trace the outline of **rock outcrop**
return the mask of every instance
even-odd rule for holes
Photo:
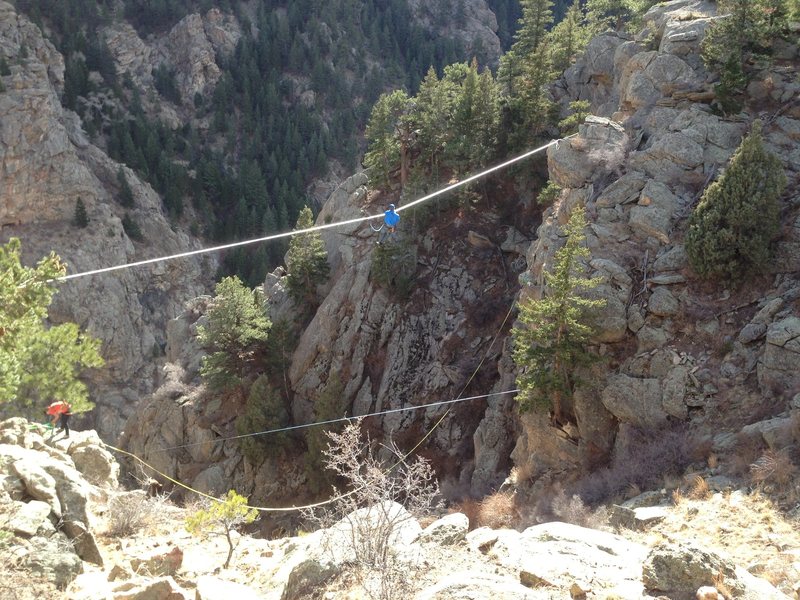
[[[2,78],[6,91],[0,94],[0,241],[21,237],[25,262],[32,262],[53,250],[65,260],[71,273],[173,253],[197,246],[197,242],[168,222],[159,196],[130,169],[123,168],[137,206],[126,213],[137,221],[147,242],[146,249],[128,238],[121,221],[126,212],[117,202],[116,174],[120,166],[89,141],[77,115],[61,107],[59,96],[63,92],[64,60],[38,28],[6,2],[0,1],[0,53],[10,66],[11,74]],[[53,321],[73,320],[102,340],[106,369],[89,374],[93,398],[97,404],[96,423],[102,437],[115,438],[139,395],[149,392],[158,378],[152,358],[163,354],[165,323],[181,310],[184,302],[205,290],[215,259],[187,260],[70,281],[61,285],[50,312]],[[80,229],[71,224],[78,198],[85,202],[90,226]],[[119,35],[133,37],[132,31],[123,29]],[[21,55],[21,46],[27,47],[27,57]]]
[[[60,434],[48,433],[44,427],[19,418],[13,418],[0,423],[0,528],[12,533],[11,543],[20,566],[45,581],[63,589],[83,568],[82,560],[102,567],[103,557],[93,534],[97,504],[102,501],[107,491],[116,488],[119,466],[94,432],[73,432],[71,439],[60,438]]]
[[[634,39],[608,33],[592,39],[585,53],[554,87],[554,96],[563,104],[576,99],[589,99],[593,114],[581,125],[577,136],[547,149],[550,179],[563,188],[553,208],[548,211],[528,252],[523,294],[538,297],[545,293],[543,274],[563,240],[560,229],[576,206],[585,207],[588,216],[587,243],[592,253],[587,272],[601,281],[591,296],[607,301],[598,316],[595,340],[599,353],[614,356],[614,364],[599,380],[594,372],[587,387],[575,396],[574,429],[552,430],[547,419],[525,414],[512,459],[523,472],[539,476],[545,473],[578,470],[624,452],[624,436],[613,433],[618,426],[657,431],[675,422],[709,423],[719,418],[715,408],[727,399],[757,395],[785,400],[786,410],[778,419],[788,419],[789,401],[797,389],[797,318],[785,307],[797,294],[796,268],[787,267],[783,258],[774,262],[773,273],[779,274],[760,296],[734,299],[728,291],[714,299],[700,291],[689,269],[682,240],[686,219],[708,183],[725,165],[745,134],[751,113],[724,120],[711,109],[713,75],[706,72],[698,53],[703,34],[715,17],[716,5],[700,0],[676,0],[654,6],[643,19],[647,29]],[[788,141],[796,139],[799,120],[782,114],[765,125],[765,143],[780,157],[790,181],[797,181],[800,173]],[[795,85],[783,79],[781,65],[757,76],[758,80],[775,80],[779,88],[770,97],[778,114],[792,108],[780,99]],[[791,265],[797,236],[795,228],[788,228],[776,247]],[[725,357],[712,349],[734,339]],[[795,202],[785,204],[790,221],[797,211]],[[792,441],[778,436],[777,446],[784,447]],[[496,418],[491,405],[486,418]]]
[[[501,44],[497,35],[498,27],[496,16],[490,9],[485,0],[466,0],[458,2],[458,10],[456,15],[452,3],[433,4],[422,0],[408,0],[408,4],[416,20],[424,27],[440,36],[458,40],[465,46],[467,56],[478,56],[486,61],[489,66],[497,66],[501,53]]]

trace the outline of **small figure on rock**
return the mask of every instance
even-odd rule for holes
[[[71,406],[65,400],[59,400],[50,404],[47,410],[47,414],[52,416],[52,427],[59,425],[61,431],[65,433],[65,437],[69,439],[69,419],[71,415]]]
[[[396,228],[400,220],[400,216],[395,211],[395,205],[390,203],[388,208],[385,212],[384,221],[384,226],[381,231],[377,244],[380,245],[390,236],[394,241]]]

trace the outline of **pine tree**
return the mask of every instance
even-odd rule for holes
[[[271,326],[260,291],[247,289],[237,277],[226,277],[217,284],[215,290],[216,295],[208,312],[208,324],[198,328],[198,341],[208,353],[201,367],[201,376],[213,391],[240,389],[243,394],[255,373],[259,373],[266,359],[266,343]]]
[[[237,530],[243,525],[251,523],[257,518],[258,513],[255,509],[247,507],[247,498],[237,494],[234,490],[230,490],[221,500],[212,503],[204,509],[198,510],[186,518],[186,528],[189,533],[204,537],[210,534],[220,535],[225,537],[228,544],[228,552],[223,568],[227,569],[238,542],[235,543],[231,533]]]
[[[140,227],[136,221],[130,214],[126,213],[123,217],[121,221],[124,230],[126,234],[131,240],[141,242],[144,240],[144,236]]]
[[[779,199],[786,186],[786,177],[779,159],[764,148],[760,122],[756,121],[732,157],[727,168],[718,179],[708,187],[690,218],[686,239],[686,250],[693,269],[702,277],[739,280],[749,275],[763,271],[770,259],[770,245],[779,228]]]
[[[117,172],[117,181],[120,190],[119,195],[119,201],[121,205],[127,208],[133,208],[135,204],[133,192],[127,180],[123,167],[121,165]]]
[[[22,415],[38,419],[41,415],[36,407],[60,398],[71,404],[74,412],[90,410],[93,405],[89,400],[86,385],[78,378],[83,368],[102,366],[103,360],[100,354],[100,342],[82,332],[75,323],[66,323],[55,326],[46,326],[48,309],[56,289],[52,281],[65,273],[65,267],[58,257],[53,253],[39,261],[36,267],[23,267],[20,261],[21,247],[18,239],[12,238],[7,244],[0,246],[0,351],[0,419]]]
[[[621,30],[623,26],[631,17],[632,13],[628,5],[628,0],[586,0],[586,21],[590,37],[608,30]]]
[[[390,178],[392,171],[400,167],[401,159],[401,145],[397,135],[400,122],[408,107],[409,99],[406,93],[400,89],[388,94],[383,94],[373,108],[366,130],[366,136],[368,148],[364,158],[364,164],[369,171],[370,181],[376,186],[388,188],[391,182]]]
[[[5,57],[0,57],[0,76],[7,76],[11,74],[10,68]]]
[[[566,226],[566,244],[555,254],[552,271],[545,273],[546,288],[542,299],[527,298],[520,303],[519,325],[513,331],[514,348],[513,355],[515,363],[521,371],[518,378],[520,410],[524,412],[538,406],[551,408],[553,423],[564,423],[563,405],[565,399],[571,396],[577,383],[574,372],[577,367],[590,361],[591,355],[587,346],[593,332],[590,322],[593,310],[603,305],[603,300],[592,300],[580,295],[580,291],[595,287],[600,281],[583,277],[583,262],[589,260],[590,252],[584,245],[586,223],[584,211],[581,207],[574,211]]]
[[[562,136],[567,136],[577,132],[580,124],[582,124],[590,113],[590,105],[589,101],[583,100],[577,100],[569,103],[569,108],[571,112],[568,116],[559,122],[559,126]]]
[[[576,57],[583,49],[588,41],[583,23],[583,14],[579,0],[573,0],[563,20],[552,29],[549,38],[549,44],[552,66],[556,73],[561,73],[571,65]]]
[[[717,12],[725,17],[716,20],[708,29],[702,43],[702,55],[707,67],[720,73],[720,82],[715,88],[721,109],[726,113],[737,112],[742,108],[739,99],[749,81],[747,66],[749,56],[756,54],[771,54],[772,40],[788,28],[788,11],[784,0],[719,0]]]
[[[544,42],[539,51],[532,54],[523,64],[521,74],[516,80],[514,86],[515,93],[509,102],[512,118],[515,124],[512,132],[509,136],[512,147],[526,147],[537,135],[554,121],[554,104],[549,95],[547,86],[553,79],[553,72]]]
[[[88,226],[89,222],[89,218],[87,212],[85,204],[80,196],[76,201],[73,218],[73,225],[80,228],[84,228]]]
[[[510,50],[501,59],[498,74],[498,79],[506,83],[509,87],[511,95],[515,93],[515,84],[525,69],[524,64],[532,60],[547,35],[547,31],[553,21],[552,0],[521,0],[522,16],[518,22],[519,27],[514,37],[515,41]]]
[[[436,72],[431,66],[422,82],[415,100],[413,111],[413,118],[418,127],[417,144],[420,154],[420,165],[428,170],[434,181],[438,181],[440,163],[444,151],[453,135],[449,126],[451,121],[456,93],[452,81],[445,79],[439,80]]]
[[[317,299],[316,286],[322,283],[327,279],[330,269],[327,259],[327,253],[321,236],[317,231],[293,236],[290,242],[286,260],[289,274],[287,280],[287,288],[290,295],[298,302],[304,302],[312,306],[316,305]],[[314,224],[312,211],[308,206],[304,206],[300,213],[295,230],[310,229]]]
[[[250,434],[286,427],[289,423],[289,414],[283,397],[271,385],[266,375],[260,375],[253,382],[248,391],[244,411],[236,420],[237,435],[248,436],[240,439],[240,446],[245,457],[254,465],[258,465],[268,456],[276,456],[289,441],[289,436],[285,432],[255,436]]]

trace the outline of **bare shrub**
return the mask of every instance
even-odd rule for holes
[[[793,463],[787,452],[768,450],[759,457],[750,467],[750,473],[753,483],[758,484],[771,484],[776,485],[782,488],[792,482],[797,472],[797,468]]]
[[[601,529],[608,523],[609,513],[605,507],[600,507],[594,510],[587,506],[576,493],[569,497],[563,490],[559,490],[553,498],[551,502],[551,512],[563,522],[594,529]]]
[[[495,529],[512,527],[519,517],[516,505],[515,493],[511,492],[505,491],[503,492],[496,492],[484,498],[479,504],[478,517],[478,522],[480,526],[485,526]]]
[[[707,500],[711,495],[711,491],[708,483],[701,475],[695,475],[692,479],[688,492],[688,497],[693,500]]]
[[[470,498],[463,500],[455,505],[455,510],[467,516],[470,525],[470,529],[474,529],[480,526],[479,524],[480,510],[480,501]]]
[[[736,434],[736,439],[732,453],[726,462],[728,472],[732,475],[737,476],[744,476],[749,474],[751,466],[763,452],[764,446],[763,440],[756,436],[749,436],[742,433]]]
[[[721,570],[716,576],[712,576],[712,580],[714,584],[714,587],[721,596],[726,600],[732,600],[733,594],[731,590],[725,582],[725,577]]]
[[[666,430],[656,431],[635,430],[631,435],[630,443],[614,459],[608,467],[596,471],[579,481],[573,492],[578,494],[584,502],[593,506],[610,499],[620,497],[631,485],[643,490],[660,488],[665,476],[671,474],[681,474],[697,457],[697,444],[704,442],[682,425],[678,425]]]
[[[379,600],[389,600],[406,596],[412,584],[408,574],[408,566],[396,552],[393,546],[404,523],[412,518],[429,514],[439,506],[439,489],[430,464],[422,458],[410,461],[392,441],[384,448],[392,458],[389,462],[380,460],[372,450],[370,440],[361,438],[360,420],[348,424],[341,433],[329,432],[330,444],[324,452],[326,466],[350,490],[343,494],[334,485],[333,492],[336,502],[305,514],[310,521],[329,530],[323,538],[325,549],[332,553],[340,551],[342,544],[352,553],[355,573],[367,596]],[[398,510],[398,503],[406,509]]]
[[[159,524],[164,515],[164,506],[168,501],[168,495],[161,495],[149,496],[143,489],[115,496],[108,502],[106,534],[115,537],[128,537],[140,532],[153,528]]]

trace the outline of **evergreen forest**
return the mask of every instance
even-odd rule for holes
[[[94,143],[106,148],[110,156],[133,169],[156,189],[173,219],[180,221],[189,202],[199,217],[191,225],[193,232],[217,243],[290,230],[303,206],[313,204],[305,193],[312,179],[325,175],[334,160],[346,174],[355,170],[364,145],[360,137],[373,104],[386,89],[400,87],[415,92],[429,67],[438,69],[466,57],[458,42],[434,35],[414,24],[405,0],[354,2],[347,0],[262,0],[253,20],[237,0],[126,0],[120,3],[103,0],[15,0],[15,5],[41,27],[65,58],[64,106],[77,112]],[[216,58],[223,75],[208,97],[180,98],[172,65],[154,65],[152,75],[159,98],[144,99],[129,77],[118,77],[102,33],[103,27],[123,19],[132,24],[143,39],[169,31],[183,17],[192,12],[203,13],[213,7],[236,16],[244,32],[233,54]],[[277,243],[227,254],[223,271],[256,285],[268,270],[281,262],[287,245]],[[191,113],[183,126],[175,130],[150,116],[144,105],[165,102]],[[309,84],[314,93],[313,102],[301,102],[296,92]],[[442,19],[448,18],[451,8],[443,3],[438,13]],[[210,121],[209,129],[201,131],[198,122]]]

